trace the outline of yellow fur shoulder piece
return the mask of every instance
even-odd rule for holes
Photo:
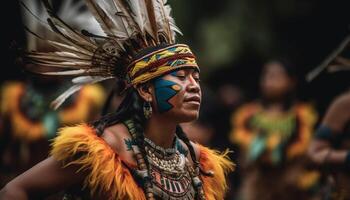
[[[232,114],[231,119],[231,126],[232,128],[229,134],[229,138],[232,143],[240,145],[243,149],[247,149],[251,146],[250,145],[254,138],[254,134],[252,134],[252,131],[247,128],[246,124],[249,119],[255,114],[262,109],[261,105],[260,104],[256,102],[252,102],[244,105],[237,110],[237,111]]]
[[[8,114],[8,112],[11,112],[14,108],[18,107],[18,101],[17,101],[22,94],[23,94],[25,86],[20,82],[15,81],[11,81],[4,84],[1,89],[1,114]]]
[[[300,103],[295,106],[295,110],[297,117],[299,121],[299,126],[298,135],[296,140],[297,141],[290,145],[290,146],[287,150],[287,155],[288,159],[291,159],[301,155],[305,154],[310,143],[314,132],[314,127],[317,121],[318,117],[317,113],[314,109],[310,104],[302,103]]]
[[[63,163],[64,167],[75,165],[79,167],[79,171],[83,170],[89,172],[85,179],[84,186],[89,188],[93,196],[97,194],[108,194],[108,200],[131,199],[145,200],[145,197],[142,188],[138,187],[130,172],[123,164],[121,160],[118,156],[103,139],[97,136],[95,130],[91,127],[85,124],[71,127],[67,127],[60,130],[52,145],[51,155],[57,160]]]
[[[310,104],[304,103],[300,103],[296,106],[296,110],[298,115],[301,119],[304,124],[308,126],[314,126],[317,121],[318,117],[318,115],[316,111],[312,105]]]
[[[24,83],[17,81],[12,81],[4,84],[1,93],[1,115],[9,118],[9,123],[11,123],[13,137],[18,138],[21,140],[28,142],[36,141],[40,139],[45,137],[45,132],[46,132],[45,128],[42,123],[33,121],[28,118],[20,109],[20,102],[22,97],[25,92],[26,87]]]
[[[201,167],[205,171],[210,171],[214,172],[214,176],[206,176],[202,175],[201,177],[203,182],[203,186],[206,199],[211,200],[223,200],[228,187],[226,180],[226,175],[230,172],[234,171],[235,165],[228,157],[229,150],[226,150],[223,154],[218,151],[214,150],[198,145],[199,149],[199,159]]]

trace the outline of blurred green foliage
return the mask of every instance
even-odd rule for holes
[[[293,24],[294,18],[299,23],[305,18],[313,14],[313,11],[318,4],[316,0],[220,0],[216,1],[202,0],[168,0],[173,8],[173,13],[178,25],[184,33],[184,37],[179,37],[180,41],[190,44],[197,56],[200,64],[205,74],[220,67],[231,65],[243,57],[250,56],[254,59],[255,57],[264,58],[281,53],[289,53],[295,49],[290,50],[289,44],[296,39],[292,37],[293,32],[290,32],[292,41],[286,41],[289,29],[284,27]]]

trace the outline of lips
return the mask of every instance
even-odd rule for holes
[[[200,103],[201,102],[201,98],[198,96],[190,96],[192,97],[188,97],[184,99],[184,102],[193,102]]]

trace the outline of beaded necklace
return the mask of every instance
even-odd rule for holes
[[[186,155],[180,153],[176,146],[173,148],[165,149],[156,145],[150,140],[146,138],[143,138],[143,144],[133,143],[132,148],[138,166],[136,170],[134,170],[134,175],[135,179],[141,179],[145,194],[147,200],[164,199],[168,199],[173,200],[177,199],[184,200],[193,199],[204,200],[205,198],[201,180],[200,180],[199,175],[200,171],[198,162],[196,162],[194,168],[193,167],[185,156]],[[138,133],[132,120],[126,120],[124,123],[128,128],[133,140],[137,141],[138,137]],[[178,139],[176,136],[174,143],[175,145]]]

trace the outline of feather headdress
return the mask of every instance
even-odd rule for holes
[[[24,22],[25,26],[27,30],[27,51],[49,51],[49,46],[43,38],[50,39],[58,39],[55,32],[52,31],[49,25],[46,20],[49,16],[40,0],[21,0],[22,10],[22,18]],[[86,28],[90,31],[92,31],[97,34],[104,34],[98,23],[88,10],[83,1],[63,0],[57,10],[57,16],[59,16],[67,23],[72,27],[76,29],[81,29]]]
[[[310,72],[308,73],[306,78],[308,81],[312,81],[315,78],[323,71],[326,69],[330,72],[335,72],[345,70],[350,70],[350,59],[345,57],[341,55],[349,45],[350,43],[350,36],[347,36],[341,43],[338,47],[338,48],[333,51],[321,64]]]
[[[35,72],[46,75],[71,76],[73,85],[52,103],[55,109],[67,98],[86,84],[94,83],[113,78],[124,80],[127,86],[135,86],[143,83],[172,70],[184,67],[198,67],[193,54],[187,45],[175,44],[175,37],[177,33],[181,33],[170,14],[171,9],[166,0],[84,0],[85,4],[103,31],[103,34],[97,34],[85,29],[80,31],[74,29],[54,12],[50,3],[48,0],[42,0],[48,15],[47,20],[47,24],[60,40],[45,39],[45,42],[55,48],[56,50],[52,52],[42,52],[32,51],[28,52],[27,57],[29,62],[35,65],[45,67],[50,70],[45,72],[35,71]]]

